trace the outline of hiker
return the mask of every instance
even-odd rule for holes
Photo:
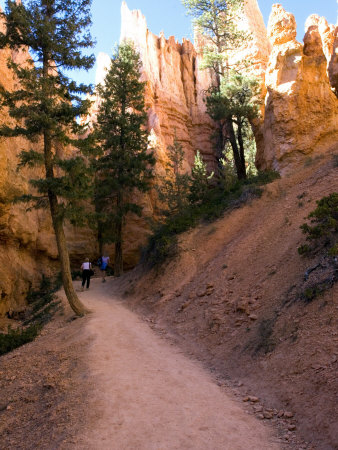
[[[110,260],[109,256],[107,256],[104,254],[101,258],[100,256],[98,263],[101,271],[102,277],[102,282],[106,282],[106,279],[105,279],[109,261]]]
[[[89,289],[90,283],[90,279],[93,273],[92,268],[92,266],[89,260],[89,258],[87,258],[86,257],[85,262],[83,262],[81,266],[82,272],[82,292],[84,289],[85,283],[87,282],[86,288]]]

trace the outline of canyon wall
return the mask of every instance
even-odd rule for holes
[[[286,12],[280,4],[274,4],[268,26],[268,35],[272,46],[272,50],[266,74],[266,85],[267,93],[265,101],[265,111],[260,130],[261,139],[257,151],[257,166],[261,169],[273,169],[283,174],[296,170],[297,164],[303,164],[305,159],[324,153],[338,151],[338,100],[333,91],[337,88],[337,28],[329,25],[325,19],[315,15],[310,16],[306,23],[306,32],[303,45],[296,40],[297,30],[295,18],[292,14]]]
[[[140,54],[142,62],[142,79],[147,82],[145,99],[148,112],[148,130],[151,136],[151,141],[157,161],[160,163],[166,160],[166,150],[168,145],[172,145],[175,132],[179,141],[183,145],[186,155],[187,168],[192,165],[196,151],[200,150],[205,160],[210,163],[214,162],[213,146],[210,140],[210,136],[214,130],[212,122],[206,112],[203,100],[203,91],[210,86],[209,72],[199,70],[201,58],[190,41],[183,38],[183,44],[178,43],[173,36],[166,39],[162,33],[159,37],[148,31],[146,20],[140,11],[130,11],[124,1],[121,8],[121,40],[132,40]]]

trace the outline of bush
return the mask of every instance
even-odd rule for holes
[[[177,235],[186,231],[194,227],[202,221],[206,221],[210,222],[222,216],[226,210],[240,206],[253,198],[261,196],[262,190],[258,186],[266,184],[280,177],[276,172],[265,172],[241,181],[236,181],[229,189],[225,189],[222,183],[209,187],[203,198],[199,197],[199,203],[189,203],[181,210],[176,214],[169,215],[164,221],[153,224],[153,233],[149,239],[148,244],[143,253],[143,261],[147,263],[150,267],[160,265],[169,257],[176,256],[178,247],[177,242]]]
[[[318,251],[325,250],[329,256],[338,256],[338,242],[337,238],[338,234],[338,193],[335,192],[326,197],[323,197],[321,200],[317,201],[317,208],[309,214],[307,218],[310,219],[311,224],[305,223],[299,227],[302,229],[303,233],[307,235],[306,239],[312,243],[309,245],[303,245],[298,248],[299,255],[309,255]]]
[[[7,353],[25,344],[34,340],[37,336],[41,330],[42,326],[37,324],[33,324],[26,328],[22,328],[15,330],[9,327],[7,333],[0,333],[0,355]]]
[[[53,281],[43,276],[39,289],[35,291],[31,290],[27,295],[27,301],[30,308],[30,316],[23,322],[23,326],[15,330],[10,327],[8,327],[7,333],[0,333],[0,355],[4,354],[13,350],[16,348],[34,340],[38,335],[44,325],[48,323],[59,308],[60,301],[57,300],[55,293],[59,288],[59,276]]]

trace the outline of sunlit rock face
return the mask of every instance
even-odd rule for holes
[[[186,168],[191,167],[196,151],[200,150],[206,161],[212,163],[214,159],[213,148],[210,138],[213,131],[213,124],[207,114],[203,100],[203,91],[209,87],[210,81],[208,72],[199,70],[200,58],[191,42],[184,39],[182,44],[178,43],[172,35],[168,40],[162,33],[159,37],[148,31],[146,20],[140,11],[130,11],[124,1],[121,8],[122,23],[121,28],[121,40],[131,40],[140,54],[142,62],[142,80],[147,81],[146,94],[146,107],[148,111],[148,130],[151,135],[158,161],[165,160],[165,154],[168,145],[172,145],[175,133],[179,141],[183,145],[186,155]]]
[[[335,92],[338,97],[338,26],[333,25],[328,23],[326,19],[315,14],[313,14],[306,20],[305,31],[307,35],[316,34],[318,39],[320,38],[322,45],[323,52],[327,60],[328,72],[331,86],[335,91]],[[306,47],[303,52],[306,52]]]
[[[294,169],[296,165],[304,162],[304,156],[312,156],[337,149],[338,135],[338,101],[331,88],[327,70],[330,65],[333,48],[332,35],[327,24],[322,19],[312,16],[307,24],[307,30],[304,40],[304,46],[296,40],[296,22],[293,15],[285,11],[282,6],[277,4],[273,6],[268,27],[268,35],[272,46],[272,50],[266,75],[267,96],[263,130],[264,139],[257,153],[257,164],[260,169],[273,168],[283,174]]]
[[[262,80],[263,85],[265,74],[271,51],[271,45],[268,39],[263,17],[258,4],[257,0],[245,0],[244,5],[244,12],[243,16],[239,22],[238,27],[249,34],[249,40],[242,49],[237,49],[232,57],[234,61],[250,61],[251,64],[250,71]]]

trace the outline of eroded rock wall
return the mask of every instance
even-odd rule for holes
[[[297,31],[295,17],[291,14],[286,12],[281,5],[277,4],[273,6],[268,26],[268,35],[272,46],[272,50],[266,74],[266,82],[267,94],[265,102],[265,111],[262,129],[263,138],[257,151],[257,166],[262,169],[274,169],[283,174],[295,170],[298,164],[303,164],[306,157],[312,157],[323,153],[336,151],[338,147],[338,101],[333,91],[335,76],[335,59],[334,55],[336,32],[333,26],[329,26],[326,20],[315,15],[309,17],[306,26],[306,32],[303,45],[296,40]]]
[[[137,49],[140,53],[143,65],[142,72],[142,79],[147,81],[146,96],[146,106],[148,110],[148,129],[151,135],[156,157],[159,162],[166,159],[166,150],[168,145],[172,145],[175,133],[178,139],[185,149],[186,155],[187,168],[192,165],[196,151],[200,150],[206,161],[213,164],[214,160],[213,146],[210,140],[213,129],[213,124],[207,114],[203,100],[203,92],[210,84],[209,72],[199,70],[201,59],[190,41],[184,39],[182,44],[178,43],[172,35],[168,40],[162,33],[159,37],[148,31],[146,20],[140,11],[130,11],[124,1],[121,8],[122,23],[121,30],[121,40],[130,40],[134,42]]]

